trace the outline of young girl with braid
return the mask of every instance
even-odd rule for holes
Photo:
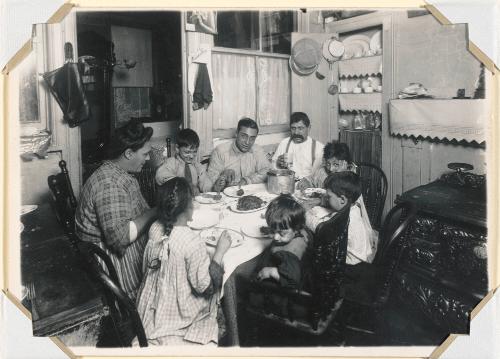
[[[174,177],[159,187],[158,220],[152,224],[149,233],[149,241],[145,250],[143,264],[144,278],[139,292],[137,305],[145,330],[149,345],[173,345],[216,344],[218,339],[217,311],[218,299],[218,292],[221,288],[223,271],[221,267],[222,258],[231,245],[231,239],[227,232],[222,233],[212,259],[207,254],[206,246],[198,234],[190,229],[186,223],[192,219],[193,207],[192,188],[185,178]]]

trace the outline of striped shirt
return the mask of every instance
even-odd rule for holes
[[[121,286],[131,298],[135,298],[142,277],[141,268],[143,253],[148,237],[144,234],[131,243],[129,233],[129,224],[133,219],[147,211],[149,207],[142,195],[137,180],[131,175],[112,161],[105,161],[91,176],[85,184],[82,190],[76,214],[76,231],[82,240],[97,243],[109,256],[116,269]]]
[[[211,261],[204,244],[199,235],[187,227],[175,226],[169,236],[164,236],[164,227],[157,221],[151,226],[149,234],[150,239],[146,247],[143,264],[144,278],[138,297],[137,305],[148,340],[152,344],[156,342],[164,342],[163,338],[175,336],[183,338],[184,341],[202,344],[217,342],[218,336],[217,311],[218,293],[209,290],[213,284],[209,271]]]

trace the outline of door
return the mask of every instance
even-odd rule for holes
[[[82,174],[82,170],[80,140],[80,127],[70,128],[68,124],[63,121],[63,114],[54,97],[51,95],[46,87],[42,85],[40,89],[40,107],[47,119],[47,128],[52,132],[51,145],[51,150],[61,150],[61,157],[66,161],[72,184],[75,193],[78,194],[80,190]],[[70,43],[73,50],[73,61],[77,61],[78,57],[77,50],[76,12],[72,10],[59,23],[49,24],[45,23],[35,25],[35,37],[37,44],[36,49],[37,62],[42,64],[41,72],[46,72],[54,70],[63,66],[65,62],[65,44]]]
[[[311,121],[311,127],[310,136],[315,139],[323,143],[338,139],[337,111],[338,109],[338,95],[329,95],[328,90],[329,86],[333,84],[338,85],[338,65],[334,62],[331,66],[323,56],[316,72],[306,76],[301,76],[291,70],[291,102],[292,112],[303,112],[307,114]],[[322,47],[324,42],[336,34],[330,33],[292,33],[291,41],[293,46],[296,42],[304,38],[308,38],[315,41]]]

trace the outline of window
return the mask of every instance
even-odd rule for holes
[[[215,37],[215,46],[259,51],[273,53],[290,54],[290,42],[291,33],[296,30],[295,22],[296,14],[292,11],[268,11],[264,12],[252,11],[222,11],[217,13],[217,25],[218,33]]]
[[[212,68],[214,81],[213,122],[213,129],[223,131],[215,132],[217,136],[232,136],[232,132],[227,131],[235,128],[238,120],[243,117],[249,117],[256,120],[259,126],[268,127],[271,132],[273,127],[276,132],[282,131],[284,126],[288,124],[290,112],[290,77],[287,59],[245,54],[213,53],[212,58]]]

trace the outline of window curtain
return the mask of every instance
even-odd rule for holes
[[[262,57],[257,59],[258,83],[258,120],[260,125],[267,125],[288,124],[290,113],[290,76],[288,67],[288,63],[287,59]]]
[[[256,82],[255,57],[229,54],[219,54],[213,53],[212,58],[213,88],[214,95],[213,108],[213,129],[229,129],[236,128],[237,122],[243,117],[256,118]]]

